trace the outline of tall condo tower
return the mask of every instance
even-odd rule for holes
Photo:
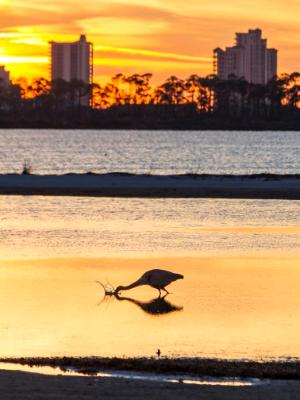
[[[277,75],[277,50],[267,48],[267,40],[262,37],[262,32],[259,28],[254,30],[249,30],[248,33],[236,33],[236,42],[234,47],[226,47],[226,49],[216,48],[214,51],[214,73],[221,79],[227,79],[233,75],[239,78],[243,78],[250,83],[259,84],[265,84]]]
[[[87,41],[85,35],[81,35],[79,41],[69,43],[55,42],[54,41],[50,42],[51,48],[51,80],[62,79],[69,82],[73,79],[76,79],[82,81],[87,84],[93,84],[93,44]],[[90,96],[82,97],[81,105],[87,105],[91,102]]]
[[[10,81],[10,74],[7,70],[6,72],[5,66],[0,66],[0,85],[7,86],[9,85]]]

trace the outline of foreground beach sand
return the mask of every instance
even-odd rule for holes
[[[5,400],[26,399],[36,400],[37,399],[73,399],[71,400],[84,399],[88,400],[97,398],[112,399],[142,399],[146,400],[150,399],[171,400],[184,399],[215,400],[254,400],[258,399],[287,400],[295,400],[300,399],[300,382],[294,381],[271,381],[267,384],[247,387],[234,387],[195,385],[183,385],[179,384],[138,381],[133,381],[126,379],[83,377],[73,377],[51,376],[20,372],[4,371],[0,371],[0,377],[1,399]]]

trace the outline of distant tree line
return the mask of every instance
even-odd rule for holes
[[[75,79],[68,82],[59,79],[51,82],[44,78],[36,79],[30,82],[22,78],[8,86],[0,81],[0,127],[90,128],[177,129],[300,129],[300,73],[296,72],[276,77],[265,85],[248,83],[246,80],[232,76],[227,80],[221,80],[214,75],[203,77],[192,75],[185,80],[172,76],[160,85],[156,86],[151,85],[152,74],[115,75],[106,85],[95,84],[89,85]]]

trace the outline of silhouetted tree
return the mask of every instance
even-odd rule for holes
[[[265,85],[249,83],[245,79],[232,76],[225,80],[220,79],[214,75],[203,77],[194,74],[185,79],[181,79],[173,75],[156,87],[151,85],[151,73],[126,75],[120,73],[112,77],[109,83],[102,85],[96,83],[89,85],[74,79],[69,82],[59,79],[51,82],[44,78],[35,79],[31,82],[22,77],[9,86],[0,81],[0,123],[4,126],[23,126],[22,124],[36,126],[107,126],[134,127],[137,122],[143,127],[185,126],[200,127],[203,121],[211,121],[221,127],[225,121],[228,127],[238,124],[250,127],[257,122],[264,124],[274,121],[291,124],[292,128],[300,126],[300,72],[276,76]],[[87,107],[90,96],[93,100],[91,108]]]

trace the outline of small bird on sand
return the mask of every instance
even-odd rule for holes
[[[159,348],[156,352],[156,353],[158,357],[159,358],[161,354],[161,350]]]
[[[171,283],[179,279],[183,279],[184,277],[183,275],[164,270],[160,269],[154,269],[146,272],[136,281],[129,285],[125,286],[118,286],[115,291],[116,294],[122,291],[131,289],[140,286],[144,285],[148,285],[158,290],[160,296],[163,289],[168,295],[169,293],[165,287]]]

